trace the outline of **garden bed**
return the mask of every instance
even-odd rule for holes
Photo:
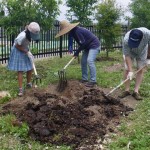
[[[19,97],[9,102],[3,106],[2,114],[12,113],[16,115],[18,124],[19,126],[21,122],[27,122],[29,129],[29,136],[43,143],[50,143],[56,145],[67,145],[73,147],[73,149],[80,149],[93,150],[96,145],[101,145],[104,139],[106,134],[110,132],[115,132],[116,128],[120,123],[120,119],[122,116],[126,116],[134,109],[123,104],[119,99],[109,97],[107,100],[103,95],[103,89],[97,86],[93,88],[88,88],[83,84],[78,81],[74,80],[70,80],[68,83],[68,87],[62,92],[60,93],[56,91],[57,85],[50,84],[46,89],[34,88],[26,91],[25,95],[23,97]]]

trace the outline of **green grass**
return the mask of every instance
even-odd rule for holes
[[[144,74],[144,78],[140,90],[141,93],[145,100],[139,102],[138,106],[136,107],[135,111],[126,118],[122,119],[121,125],[118,129],[119,131],[119,135],[112,135],[112,143],[106,146],[109,150],[128,150],[126,149],[134,150],[146,150],[150,149],[150,90],[149,92],[150,86],[150,74],[149,70]],[[15,116],[10,114],[6,115],[0,115],[0,149],[3,150],[30,150],[28,149],[37,150],[71,150],[71,148],[63,145],[59,147],[53,146],[49,144],[42,144],[36,141],[31,140],[27,135],[28,128],[26,124],[20,127],[15,127],[11,125],[11,120],[15,119]],[[122,81],[123,69],[110,72],[106,71],[106,68],[119,63],[122,63],[122,56],[121,52],[118,51],[110,53],[110,57],[116,58],[116,61],[104,61],[96,62],[97,72],[97,81],[99,86],[107,88],[113,88],[117,86]],[[63,58],[56,57],[35,61],[36,65],[38,74],[42,75],[42,82],[39,86],[42,88],[46,87],[50,84],[58,83],[58,79],[57,72],[63,68],[69,61],[73,56],[63,56]],[[7,70],[6,66],[1,66],[0,68],[1,72],[0,77],[0,91],[9,91],[12,98],[6,97],[0,100],[0,106],[5,103],[11,99],[16,98],[18,90],[17,79],[16,73]],[[77,58],[72,63],[66,70],[68,79],[77,79],[77,80],[81,79],[81,68]],[[24,76],[24,86],[26,85],[25,74]],[[106,54],[101,52],[100,56],[104,56]],[[134,87],[134,81],[132,81],[132,90]],[[120,87],[123,91],[124,86]]]

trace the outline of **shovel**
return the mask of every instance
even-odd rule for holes
[[[34,76],[33,79],[32,84],[36,86],[34,87],[36,87],[39,81],[41,84],[41,76],[37,74],[37,71],[34,63],[33,58],[29,57],[30,60],[32,64],[34,72]]]
[[[34,84],[37,85],[39,81],[41,84],[41,76],[37,74],[37,73],[34,62],[33,62],[32,66],[33,65],[34,74],[35,74],[33,78],[33,82],[32,80],[33,86]]]
[[[123,81],[117,86],[108,93],[107,94],[103,94],[103,95],[106,99],[110,99],[109,98],[108,96],[116,90],[122,85],[128,81],[130,79],[128,78]],[[146,65],[144,66],[138,70],[134,73],[133,77],[140,71],[148,65]]]
[[[75,58],[74,56],[66,65],[62,70],[58,71],[59,79],[59,83],[57,89],[59,92],[62,92],[65,88],[67,86],[67,82],[66,71],[65,72],[66,69],[69,65]]]

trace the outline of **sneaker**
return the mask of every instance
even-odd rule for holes
[[[24,89],[20,88],[19,89],[18,97],[19,95],[20,97],[23,96],[23,90]]]
[[[93,87],[98,83],[94,82],[89,82],[84,86],[89,87]]]
[[[89,81],[87,80],[81,80],[78,82],[83,83],[87,83]]]
[[[28,83],[26,86],[27,90],[28,89],[32,88],[32,83]]]
[[[139,93],[135,92],[133,92],[132,96],[137,100],[142,100],[143,99],[140,95]]]
[[[117,96],[120,98],[123,98],[132,94],[128,91],[124,91],[121,95]]]

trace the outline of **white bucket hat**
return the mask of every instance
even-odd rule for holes
[[[40,28],[39,24],[35,22],[31,22],[28,26],[29,27],[27,27],[30,32],[31,38],[36,41],[37,40],[41,39],[40,38]]]
[[[77,23],[72,23],[72,24],[65,20],[64,20],[60,22],[60,29],[59,33],[54,37],[56,38],[63,35],[67,33],[79,24],[79,22]]]

